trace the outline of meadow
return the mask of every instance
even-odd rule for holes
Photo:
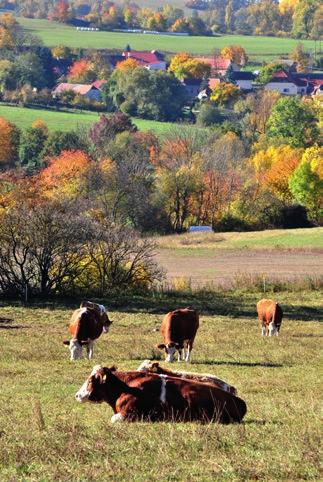
[[[53,46],[61,44],[76,48],[111,49],[124,49],[126,45],[130,44],[132,49],[143,50],[157,49],[166,52],[178,52],[185,51],[194,54],[209,54],[215,49],[220,49],[231,44],[240,44],[246,51],[252,60],[266,60],[288,54],[294,49],[299,40],[287,38],[229,35],[225,35],[217,37],[177,37],[166,35],[131,34],[115,32],[95,32],[77,31],[74,27],[46,20],[38,20],[19,17],[19,21],[26,31],[39,36],[47,46]],[[307,50],[314,50],[314,41],[304,40],[302,43]]]
[[[82,127],[88,127],[99,120],[99,113],[82,111],[78,112],[64,112],[52,110],[16,107],[14,106],[0,105],[0,116],[14,123],[20,128],[25,128],[30,127],[33,121],[40,119],[45,122],[50,130],[57,130],[68,131],[72,129],[76,129]],[[133,122],[137,125],[138,129],[144,131],[151,130],[158,134],[167,132],[176,124],[165,122],[153,121],[141,119],[133,119]]]
[[[319,371],[321,366],[319,343],[323,333],[319,324],[322,293],[313,291],[298,293],[276,293],[286,314],[279,337],[262,339],[256,320],[255,303],[263,294],[208,293],[161,293],[150,298],[128,297],[105,300],[114,322],[108,335],[101,336],[95,347],[94,359],[70,362],[68,350],[61,342],[67,338],[67,322],[77,302],[69,306],[46,304],[27,307],[3,305],[0,309],[1,350],[0,355],[0,480],[5,481],[126,481],[303,480],[319,480],[319,398],[320,394]],[[162,317],[170,308],[192,304],[201,311],[201,321],[190,365],[174,363],[173,368],[214,374],[237,387],[239,396],[246,401],[249,410],[242,425],[223,426],[218,424],[178,423],[140,423],[113,425],[109,422],[113,412],[108,405],[78,404],[73,397],[96,363],[110,366],[116,363],[120,370],[137,368],[141,361],[148,358],[160,359],[161,355],[153,346],[160,341],[159,328]]]
[[[242,233],[191,233],[160,237],[156,238],[157,250],[157,260],[167,273],[166,283],[170,285],[192,287],[196,288],[206,286],[214,288],[249,286],[261,286],[265,285],[278,289],[283,289],[291,281],[300,285],[322,284],[323,276],[323,227],[309,229],[271,230]]]

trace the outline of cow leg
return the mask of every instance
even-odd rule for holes
[[[91,340],[89,340],[87,345],[87,349],[88,359],[92,359],[93,358],[93,354],[94,342]]]
[[[111,423],[123,422],[124,421],[124,417],[123,416],[120,412],[115,414],[111,417]]]
[[[274,324],[274,322],[271,322],[269,325],[269,335],[270,337],[274,335],[276,330],[276,328]]]
[[[178,362],[180,362],[183,358],[184,349],[179,348],[178,351]]]
[[[191,345],[189,342],[187,345],[186,356],[185,360],[186,362],[190,362],[191,349]]]
[[[266,336],[266,326],[264,325],[262,325],[262,336]]]

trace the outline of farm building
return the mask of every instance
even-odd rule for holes
[[[240,66],[230,60],[220,56],[207,56],[203,57],[194,57],[199,61],[207,63],[211,66],[211,77],[225,76],[230,68],[234,71],[238,71],[241,69]]]
[[[101,100],[101,94],[100,89],[93,84],[81,84],[63,83],[59,83],[52,91],[52,96],[57,97],[66,92],[72,91],[76,94],[86,98],[90,100],[99,101]]]
[[[303,95],[307,93],[308,85],[308,81],[296,77],[291,73],[284,70],[279,70],[278,72],[274,73],[269,82],[264,86],[265,90],[270,91],[278,91],[280,94],[289,96],[298,94]]]
[[[145,68],[149,70],[166,70],[166,63],[163,54],[155,50],[150,51],[137,51],[133,50],[128,46],[122,54],[123,60],[130,58],[134,59],[138,64],[140,66]]]
[[[252,82],[255,80],[256,76],[252,72],[242,71],[233,71],[231,75],[231,80],[242,90],[251,90],[253,89]]]

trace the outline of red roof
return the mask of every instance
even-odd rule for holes
[[[283,70],[279,70],[273,74],[269,82],[281,82],[281,83],[285,82],[292,83],[298,86],[302,87],[306,87],[307,85],[307,80],[303,79],[295,78],[292,74],[287,72]]]
[[[99,90],[96,87],[90,84],[81,84],[63,83],[59,83],[53,91],[53,93],[57,94],[62,93],[68,91],[72,91],[78,94],[83,95],[87,94],[91,89]]]
[[[208,84],[209,88],[213,90],[216,86],[220,84],[220,79],[218,78],[209,78]]]
[[[145,51],[136,51],[132,50],[129,52],[122,52],[124,53],[122,55],[126,58],[132,58],[138,62],[141,65],[153,64],[160,63],[161,61],[156,54],[151,52]]]
[[[107,81],[105,80],[97,80],[91,84],[94,87],[100,90],[105,83],[106,85]]]
[[[229,67],[231,64],[231,60],[220,56],[211,56],[209,57],[196,57],[196,59],[202,62],[204,62],[210,65],[212,70],[213,69],[219,71],[226,71]]]

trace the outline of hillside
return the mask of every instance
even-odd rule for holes
[[[271,58],[289,54],[300,40],[283,38],[231,35],[224,35],[220,37],[175,37],[168,35],[160,36],[156,35],[130,34],[111,32],[94,32],[78,31],[73,27],[46,20],[38,20],[23,18],[18,18],[19,22],[28,31],[39,36],[47,46],[62,44],[76,48],[115,49],[122,49],[129,43],[133,49],[142,50],[158,49],[167,52],[175,52],[186,51],[195,54],[208,54],[214,49],[220,49],[230,44],[239,44],[245,49],[252,60],[270,60]],[[303,42],[305,49],[314,50],[314,41],[307,40]]]

